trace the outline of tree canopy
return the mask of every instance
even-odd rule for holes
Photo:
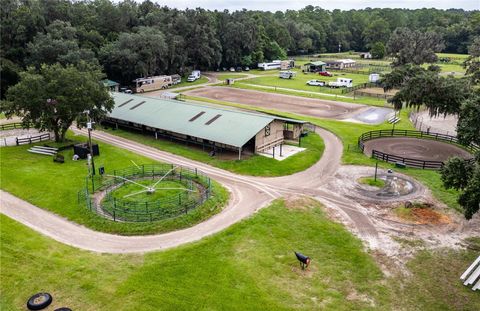
[[[59,63],[51,65],[42,65],[39,71],[30,66],[25,72],[20,73],[20,82],[8,89],[6,96],[6,100],[2,101],[2,110],[8,117],[15,115],[22,118],[23,126],[28,127],[32,126],[41,130],[53,131],[56,141],[63,141],[67,130],[74,122],[83,120],[85,116],[85,110],[89,110],[92,117],[97,119],[113,108],[113,100],[107,90],[101,83],[102,73],[98,70],[82,62],[78,68],[73,65],[63,66]],[[83,123],[78,123],[80,127]]]
[[[286,55],[309,54],[319,52],[337,52],[340,44],[341,50],[372,51],[375,57],[381,57],[385,47],[403,63],[411,56],[416,64],[433,60],[432,52],[441,48],[440,40],[444,42],[444,52],[466,53],[474,38],[480,36],[480,11],[422,9],[414,10],[398,9],[328,10],[313,6],[283,12],[239,11],[210,11],[198,8],[182,10],[168,8],[148,0],[141,2],[129,0],[114,1],[108,0],[63,0],[57,1],[31,0],[25,1],[3,0],[0,18],[1,46],[0,57],[7,59],[23,69],[31,65],[38,67],[43,63],[76,64],[81,61],[100,64],[111,79],[125,82],[145,74],[164,73],[182,73],[192,69],[209,69],[245,65],[282,58]],[[418,40],[428,38],[426,44],[412,47]]]

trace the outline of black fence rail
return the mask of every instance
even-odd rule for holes
[[[21,145],[30,144],[43,141],[50,140],[51,138],[51,137],[50,133],[46,133],[44,134],[40,134],[40,135],[23,138],[16,138],[16,144],[17,146]]]
[[[371,97],[379,99],[384,99],[386,100],[393,97],[395,95],[387,94],[379,94],[367,92],[359,91],[360,90],[355,90],[354,92],[354,96],[357,97]]]
[[[410,137],[414,138],[435,140],[456,145],[468,151],[473,154],[480,151],[480,147],[473,143],[468,146],[460,144],[457,137],[443,134],[409,130],[400,130],[380,130],[363,133],[358,139],[358,146],[363,153],[365,149],[365,142],[373,139],[385,137]],[[372,158],[392,163],[402,163],[408,166],[426,169],[440,169],[445,163],[441,161],[433,161],[402,157],[397,155],[391,154],[376,150],[372,150]],[[468,159],[465,161],[471,161],[474,159]]]
[[[402,157],[390,154],[375,150],[372,150],[372,154],[371,157],[380,160],[391,163],[402,163],[407,166],[420,168],[425,169],[441,169],[444,164],[442,161],[429,161]]]
[[[186,214],[191,210],[204,203],[210,196],[212,187],[210,178],[198,170],[179,166],[155,164],[131,167],[120,170],[115,170],[110,174],[106,174],[102,177],[97,176],[93,178],[89,175],[86,179],[86,187],[78,192],[78,203],[85,206],[91,211],[113,221],[134,222],[148,222],[173,218]],[[115,196],[114,191],[118,188],[128,183],[151,178],[158,181],[161,177],[166,181],[175,181],[181,183],[186,190],[177,195],[159,199],[154,201],[128,200]],[[104,193],[101,200],[97,197],[100,192]]]
[[[377,87],[380,86],[376,83],[366,82],[368,83],[363,83],[356,85],[352,87],[349,87],[342,89],[341,93],[343,94],[348,93],[361,89],[373,87]]]
[[[0,130],[8,130],[17,129],[21,129],[23,128],[22,123],[17,122],[15,123],[0,124]]]

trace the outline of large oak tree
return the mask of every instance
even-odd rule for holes
[[[57,142],[64,141],[67,129],[76,121],[85,119],[85,111],[89,109],[91,117],[98,119],[113,108],[114,103],[108,91],[100,82],[102,74],[99,70],[83,63],[77,67],[71,65],[63,66],[59,64],[47,65],[42,65],[38,72],[33,66],[20,74],[20,82],[8,89],[6,96],[6,100],[2,102],[1,110],[9,117],[13,115],[20,116],[24,127],[33,127],[41,130],[52,131]]]

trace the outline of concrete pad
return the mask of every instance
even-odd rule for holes
[[[259,155],[264,156],[269,158],[273,158],[274,150],[275,152],[275,160],[282,161],[288,158],[289,157],[294,155],[305,150],[307,148],[296,147],[298,146],[287,145],[283,145],[282,148],[282,156],[280,156],[280,146],[277,146],[273,148],[271,148],[261,153],[258,153]]]

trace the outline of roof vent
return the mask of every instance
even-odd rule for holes
[[[147,101],[143,101],[130,108],[130,110],[136,109],[138,107],[145,103]]]
[[[205,112],[203,111],[199,113],[190,119],[189,122],[193,122],[194,121],[204,114]]]
[[[219,118],[219,117],[223,116],[221,114],[217,114],[217,115],[205,123],[205,125],[209,125]]]
[[[130,102],[134,100],[132,99],[130,99],[118,106],[119,108],[124,106]]]

